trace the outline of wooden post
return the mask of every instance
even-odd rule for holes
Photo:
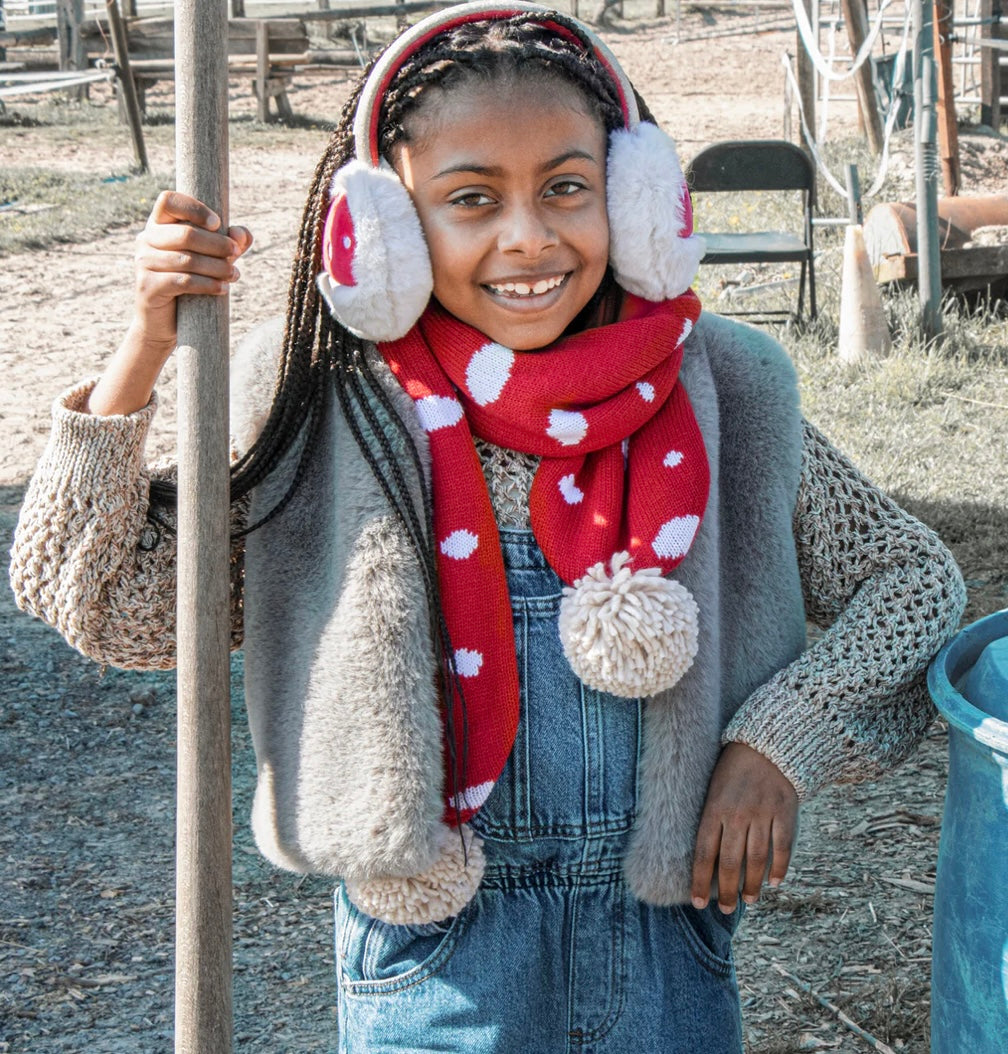
[[[84,0],[58,0],[56,9],[59,52],[59,70],[85,70],[87,63],[86,52],[81,31],[84,14]],[[68,90],[79,100],[87,97],[87,85],[81,85]]]
[[[881,154],[884,136],[872,79],[870,65],[866,62],[854,73],[855,88],[870,150],[877,156]],[[841,0],[843,16],[847,27],[852,56],[857,56],[867,36],[866,16],[860,0]]]
[[[231,0],[231,17],[236,18],[240,18],[245,17],[245,7],[244,0]]]
[[[1000,61],[1001,53],[999,49],[983,46],[980,50],[981,74],[981,105],[980,120],[982,124],[992,127],[995,131],[999,130],[1001,118],[1001,106],[1000,102],[1001,86]],[[980,11],[982,35],[997,38],[1002,35],[997,20],[1001,17],[1003,6],[1001,0],[981,0]]]
[[[109,21],[120,88],[128,122],[130,127],[138,169],[142,173],[148,172],[149,168],[143,135],[139,102],[130,66],[126,34],[119,11],[117,0],[106,0],[106,10]]]
[[[257,120],[261,123],[267,123],[269,119],[269,37],[268,23],[263,19],[256,21],[256,68],[255,91],[257,102]]]
[[[226,297],[182,297],[178,306],[178,673],[175,1054],[230,1054],[232,1047],[232,999],[231,976],[232,925],[229,646],[230,635],[229,570],[228,302]],[[204,201],[228,224],[228,167],[227,0],[177,0],[175,10],[176,97],[176,164],[178,189]]]
[[[4,8],[4,0],[0,0],[0,33],[1,33],[6,31],[6,24]],[[5,61],[6,59],[6,47],[0,42],[0,62]]]
[[[941,160],[944,191],[946,196],[957,196],[961,184],[960,163],[951,56],[952,8],[950,0],[934,0],[934,23],[936,40],[938,141]]]
[[[805,123],[814,137],[815,131],[816,89],[815,68],[806,48],[800,32],[797,32],[797,59],[796,63],[799,98],[801,109],[804,113]],[[818,24],[818,19],[813,17],[813,0],[803,0],[803,5],[808,16],[810,24],[814,26]],[[800,137],[807,152],[812,148],[800,125]]]

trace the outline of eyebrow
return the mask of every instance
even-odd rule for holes
[[[455,165],[448,166],[434,174],[432,178],[437,179],[456,174],[471,173],[491,177],[500,177],[503,173],[503,169],[499,166],[492,166],[482,165],[472,162],[463,161]],[[575,149],[566,152],[544,163],[540,168],[540,172],[548,172],[572,160],[584,160],[597,164],[597,158],[592,154],[586,151]]]

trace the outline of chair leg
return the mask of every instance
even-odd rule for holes
[[[799,285],[799,291],[796,321],[801,322],[804,300],[804,293],[806,277],[806,270],[807,266],[805,261],[802,261]]]
[[[814,321],[817,317],[817,312],[814,265],[814,260],[810,256],[809,263],[809,283],[810,305],[810,318]]]

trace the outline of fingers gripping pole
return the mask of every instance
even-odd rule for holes
[[[229,1054],[232,1048],[231,958],[232,928],[229,656],[228,475],[228,309],[226,297],[182,297],[178,307],[179,422],[178,607],[178,718],[175,1054]],[[178,189],[205,202],[228,224],[227,115],[227,0],[178,0],[175,6],[176,100],[176,160]]]

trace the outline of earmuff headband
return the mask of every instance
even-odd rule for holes
[[[355,157],[337,170],[330,187],[329,207],[322,231],[322,268],[316,282],[333,316],[350,331],[370,341],[391,341],[404,336],[420,317],[433,291],[434,279],[426,240],[410,194],[390,166],[383,164],[379,149],[380,106],[392,81],[408,59],[433,38],[465,23],[502,21],[528,13],[530,21],[584,48],[606,71],[619,97],[625,126],[609,133],[607,153],[607,213],[609,224],[609,259],[617,282],[626,290],[654,302],[681,294],[691,284],[704,249],[701,240],[692,234],[692,211],[674,143],[655,125],[641,120],[632,85],[614,55],[592,31],[577,20],[525,0],[476,0],[430,15],[396,40],[377,61],[362,87],[353,122]]]
[[[475,0],[428,16],[403,34],[385,51],[372,70],[364,87],[356,110],[353,128],[356,155],[358,159],[375,167],[380,164],[378,137],[381,103],[390,84],[406,61],[431,39],[458,26],[479,21],[504,20],[525,12],[543,16],[539,24],[581,44],[591,51],[608,73],[618,94],[626,128],[633,129],[640,120],[634,92],[628,78],[610,49],[585,26],[566,21],[562,16],[539,5],[520,0],[504,5],[488,0]]]

